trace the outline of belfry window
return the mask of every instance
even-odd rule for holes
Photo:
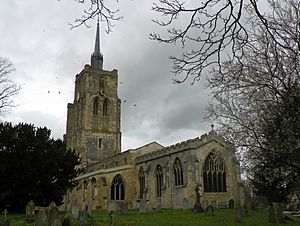
[[[217,155],[214,153],[210,153],[206,159],[203,171],[204,188],[204,192],[226,192],[226,175],[224,163],[222,159]]]
[[[155,172],[156,178],[156,197],[161,197],[162,195],[163,179],[163,174],[162,169],[160,165],[157,165]]]
[[[143,168],[140,168],[139,173],[139,183],[140,187],[139,198],[142,199],[144,198],[145,184],[145,176]]]
[[[125,198],[125,189],[124,185],[123,180],[120,174],[119,174],[114,177],[114,178],[111,185],[111,200],[124,200]]]
[[[103,90],[105,86],[105,81],[102,79],[100,79],[99,82],[99,86],[100,90]]]
[[[109,99],[105,98],[103,104],[103,116],[108,116],[109,112],[108,111],[108,100]]]
[[[97,97],[96,99],[95,97],[93,104],[93,115],[98,115],[99,102]]]
[[[184,185],[183,180],[183,171],[181,163],[179,159],[177,158],[176,157],[174,164],[174,172],[175,182],[175,186],[180,186]]]

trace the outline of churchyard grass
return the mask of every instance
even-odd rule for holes
[[[242,223],[235,223],[234,218],[234,211],[231,209],[217,209],[214,216],[208,216],[204,213],[194,213],[189,210],[179,210],[163,209],[158,212],[153,211],[149,213],[142,214],[137,211],[139,210],[130,211],[126,214],[116,213],[114,217],[115,226],[200,226],[240,226],[268,226],[281,225],[279,224],[271,224],[267,223],[267,215],[266,210],[251,211],[248,216],[244,217]],[[93,211],[92,217],[95,221],[97,226],[109,226],[110,219],[106,211]],[[9,214],[9,218],[12,226],[32,226],[35,224],[25,224],[25,214]],[[300,226],[300,222],[295,222],[287,221],[287,226]],[[62,213],[59,217],[63,217]]]

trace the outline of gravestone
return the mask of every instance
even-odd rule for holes
[[[269,223],[276,223],[275,213],[274,208],[272,203],[270,203],[268,209],[268,219]]]
[[[10,226],[10,221],[7,219],[2,222],[0,222],[0,226]]]
[[[161,203],[160,205],[159,203],[156,208],[156,211],[159,212],[161,211],[162,207]]]
[[[90,215],[91,217],[91,214],[92,210],[90,205],[88,204],[86,204],[84,208],[87,212],[89,217]]]
[[[56,219],[50,224],[48,225],[50,226],[62,226],[61,222],[57,219]]]
[[[48,215],[48,219],[49,225],[52,225],[54,221],[58,219],[59,210],[58,209],[56,206],[53,206],[49,211]]]
[[[276,211],[276,218],[279,223],[285,223],[285,218],[283,212],[283,208],[281,203],[280,202],[277,206]]]
[[[189,204],[187,199],[185,197],[182,201],[182,209],[187,210],[185,209],[189,209]]]
[[[228,207],[231,209],[235,208],[234,207],[234,200],[232,199],[230,199],[228,203]]]
[[[55,202],[53,201],[51,201],[48,208],[49,208],[49,210],[52,208],[57,206]]]
[[[144,199],[140,200],[139,205],[139,212],[142,213],[147,213],[147,204],[146,200],[142,200]]]
[[[87,225],[88,217],[88,212],[85,210],[81,211],[80,211],[79,215],[79,219],[78,226],[85,226]]]
[[[217,208],[217,201],[216,200],[212,200],[210,204],[211,205],[215,208]]]
[[[128,213],[128,203],[126,202],[122,202],[120,208],[121,206],[120,210],[121,208],[121,213],[124,214]]]
[[[108,206],[108,207],[107,211],[108,209],[108,213],[115,212],[116,210],[116,206],[114,202],[111,202]]]
[[[73,216],[71,212],[68,212],[64,215],[63,219],[62,226],[71,226],[72,222]]]
[[[35,205],[33,201],[34,200],[30,200],[27,204],[25,208],[26,218],[26,222],[28,223],[32,223],[34,222],[35,206]]]
[[[72,207],[71,211],[74,218],[77,219],[78,219],[79,215],[80,205],[77,203],[75,203]]]
[[[36,215],[35,218],[35,226],[43,226],[45,225],[46,217],[46,213],[44,209],[40,209]]]
[[[212,205],[208,205],[206,208],[205,213],[209,216],[214,216],[214,207]]]

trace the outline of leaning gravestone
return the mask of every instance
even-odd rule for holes
[[[58,216],[59,212],[57,207],[56,206],[52,207],[49,211],[49,215],[48,213],[49,218],[48,221],[49,221],[49,225],[52,225],[53,222],[58,219]]]
[[[46,217],[46,213],[44,209],[40,209],[36,215],[35,218],[35,226],[43,226],[45,225]]]
[[[212,205],[208,205],[206,208],[205,213],[209,216],[213,216],[214,214],[214,209]]]
[[[142,213],[147,213],[147,204],[146,200],[140,200],[139,207],[139,212]]]
[[[34,200],[30,200],[27,204],[25,208],[26,216],[26,222],[28,223],[32,223],[34,222],[35,206],[35,205],[33,201]]]
[[[79,215],[80,205],[77,203],[75,203],[72,207],[71,211],[74,218],[77,219],[78,219]]]
[[[128,213],[128,203],[126,202],[122,202],[120,208],[122,214],[124,214]]]
[[[272,203],[271,203],[268,208],[268,219],[269,223],[276,223],[275,213],[274,208]]]

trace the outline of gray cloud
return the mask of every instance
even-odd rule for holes
[[[170,71],[172,66],[167,56],[178,54],[181,49],[181,45],[163,45],[150,40],[148,36],[150,32],[161,30],[150,20],[156,16],[150,11],[151,1],[145,0],[137,1],[121,1],[119,6],[124,19],[116,24],[112,33],[107,35],[102,31],[101,42],[101,48],[104,55],[104,68],[108,70],[119,69],[119,96],[122,101],[122,142],[123,149],[132,148],[155,140],[166,145],[198,136],[209,129],[208,123],[203,120],[209,92],[204,87],[204,80],[197,83],[192,87],[188,84],[176,85],[172,84],[173,75]],[[23,90],[16,100],[19,106],[8,114],[5,119],[14,122],[24,121],[33,123],[39,126],[46,126],[52,130],[55,137],[62,137],[65,130],[67,103],[73,101],[73,94],[75,75],[80,72],[85,64],[89,63],[91,53],[93,49],[95,33],[95,25],[91,22],[92,27],[88,29],[84,27],[70,30],[68,23],[81,15],[82,6],[70,1],[45,1],[29,0],[24,3],[16,0],[12,0],[1,4],[0,13],[0,33],[5,35],[0,42],[1,56],[8,56],[13,62],[17,70],[12,77],[23,85]]]

